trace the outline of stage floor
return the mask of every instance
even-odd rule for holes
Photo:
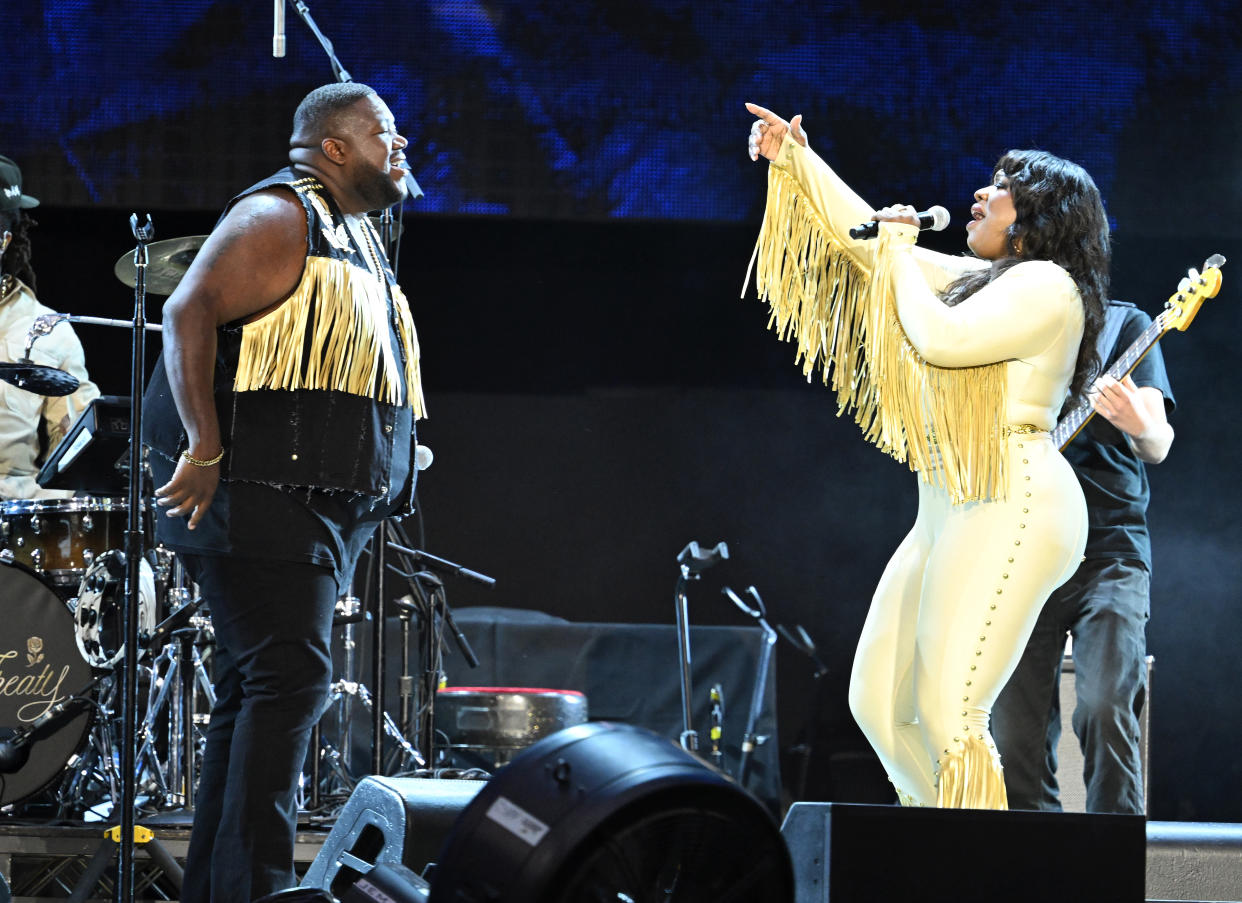
[[[1242,901],[1242,824],[1215,824],[1176,822],[1151,822],[1147,823],[1146,896],[1149,901]],[[10,885],[13,903],[41,903],[68,899],[80,882],[93,858],[105,847],[114,859],[117,846],[103,837],[108,826],[103,822],[70,825],[0,820],[0,873]],[[135,853],[135,897],[140,901],[177,900],[176,885],[140,844]],[[140,823],[152,829],[156,841],[179,863],[183,862],[189,839],[189,826],[183,820],[170,824]],[[300,828],[296,838],[295,858],[299,875],[308,868],[329,835],[329,828]],[[89,893],[90,901],[112,901],[114,894],[114,872],[108,871]]]
[[[103,822],[72,825],[39,825],[28,821],[17,823],[0,820],[0,874],[8,881],[13,903],[37,903],[68,898],[82,880],[93,858],[105,849],[115,862],[117,845],[103,836],[110,825]],[[141,900],[177,900],[177,886],[141,845],[134,850],[135,898]],[[152,830],[156,842],[179,863],[184,863],[190,832],[187,822],[177,824],[139,823]],[[317,855],[329,833],[329,828],[300,829],[296,837],[295,858],[298,873],[302,874]],[[88,900],[110,901],[114,898],[115,868],[108,870],[88,893]]]

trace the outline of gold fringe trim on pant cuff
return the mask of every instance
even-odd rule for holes
[[[998,755],[985,741],[974,737],[968,737],[958,751],[941,758],[937,802],[937,806],[943,808],[986,809],[1001,810],[1009,809],[1001,764]]]
[[[918,800],[912,795],[904,791],[895,785],[894,786],[898,799],[899,803],[902,807],[924,807],[924,804]]]

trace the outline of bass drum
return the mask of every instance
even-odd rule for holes
[[[0,628],[0,739],[12,736],[61,701],[86,689],[94,674],[78,650],[72,613],[50,584],[20,564],[0,562],[0,609],[5,613]],[[34,796],[64,774],[69,761],[83,748],[93,722],[93,709],[88,709],[31,744],[29,758],[10,773],[0,773],[0,806],[6,806]]]

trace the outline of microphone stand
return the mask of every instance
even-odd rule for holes
[[[333,44],[323,33],[315,22],[306,3],[301,0],[293,0],[293,6],[298,15],[312,32],[327,56],[336,78],[340,82],[352,82],[352,76],[344,69],[334,51]],[[412,175],[406,170],[404,180],[408,190],[408,198],[412,200],[422,197],[424,193]]]
[[[154,229],[149,213],[141,226],[135,212],[130,218],[131,231],[136,241],[134,261],[136,276],[135,284],[131,371],[131,407],[129,449],[128,523],[124,545],[126,557],[126,602],[123,612],[126,649],[133,651],[125,656],[122,685],[122,740],[121,759],[122,791],[118,875],[115,898],[119,903],[128,903],[134,899],[134,848],[136,715],[137,705],[138,616],[140,605],[140,566],[143,559],[144,545],[141,498],[141,425],[145,362],[145,270],[148,264],[147,244],[154,239]]]
[[[437,571],[447,576],[454,576],[493,587],[496,581],[492,578],[445,559],[390,541],[387,547],[424,565],[428,570],[413,573],[400,571],[409,582],[411,593],[418,604],[399,599],[396,606],[410,610],[420,610],[424,613],[422,654],[424,659],[421,689],[422,704],[417,707],[416,724],[416,745],[430,767],[434,767],[434,704],[441,674],[440,666],[442,638],[436,627],[436,616],[438,611],[441,624],[449,630],[469,667],[478,667],[479,661],[453,617],[440,576],[430,571]]]
[[[382,747],[384,732],[384,706],[385,630],[383,613],[385,593],[385,575],[384,552],[388,538],[387,524],[380,524],[375,545],[375,562],[377,566],[377,592],[376,615],[372,638],[372,668],[373,716],[372,731],[373,737],[372,760],[373,773],[382,774]],[[336,55],[333,44],[318,26],[304,0],[293,0],[292,5],[299,18],[306,24],[326,54],[338,82],[347,83],[353,80]],[[391,208],[386,208],[381,216],[382,240],[395,277],[396,272]],[[421,188],[407,168],[402,178],[407,188],[407,198],[413,200],[424,195]],[[281,55],[284,50],[282,40]]]
[[[690,644],[688,610],[687,585],[690,581],[700,579],[701,572],[719,561],[729,558],[727,543],[721,542],[705,552],[696,541],[692,541],[678,554],[679,576],[675,590],[675,608],[679,650],[679,667],[680,673],[683,729],[678,741],[685,750],[697,755],[699,747],[697,731],[693,730]]]
[[[742,740],[737,779],[738,784],[745,789],[752,754],[756,745],[755,727],[765,694],[767,674],[771,659],[771,655],[778,636],[777,632],[766,621],[766,610],[755,587],[750,585],[746,592],[757,602],[754,609],[749,606],[728,587],[723,588],[723,593],[729,598],[745,613],[755,619],[764,634],[746,725]]]

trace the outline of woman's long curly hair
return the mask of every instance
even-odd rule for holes
[[[1027,260],[1048,260],[1062,266],[1076,282],[1084,305],[1084,332],[1070,389],[1070,399],[1077,398],[1091,383],[1102,366],[1095,342],[1103,325],[1107,303],[1111,253],[1109,227],[1101,196],[1091,176],[1080,166],[1044,151],[1010,150],[998,161],[994,172],[1005,176],[1016,212],[1015,223],[1008,229],[1007,256],[993,262],[992,267],[966,274],[947,287],[942,298],[950,306],[960,303],[1012,266]]]
[[[0,272],[15,276],[27,285],[32,291],[36,291],[36,282],[30,253],[29,230],[37,224],[24,210],[0,211],[0,232],[7,231],[12,232],[12,240],[0,259]]]

